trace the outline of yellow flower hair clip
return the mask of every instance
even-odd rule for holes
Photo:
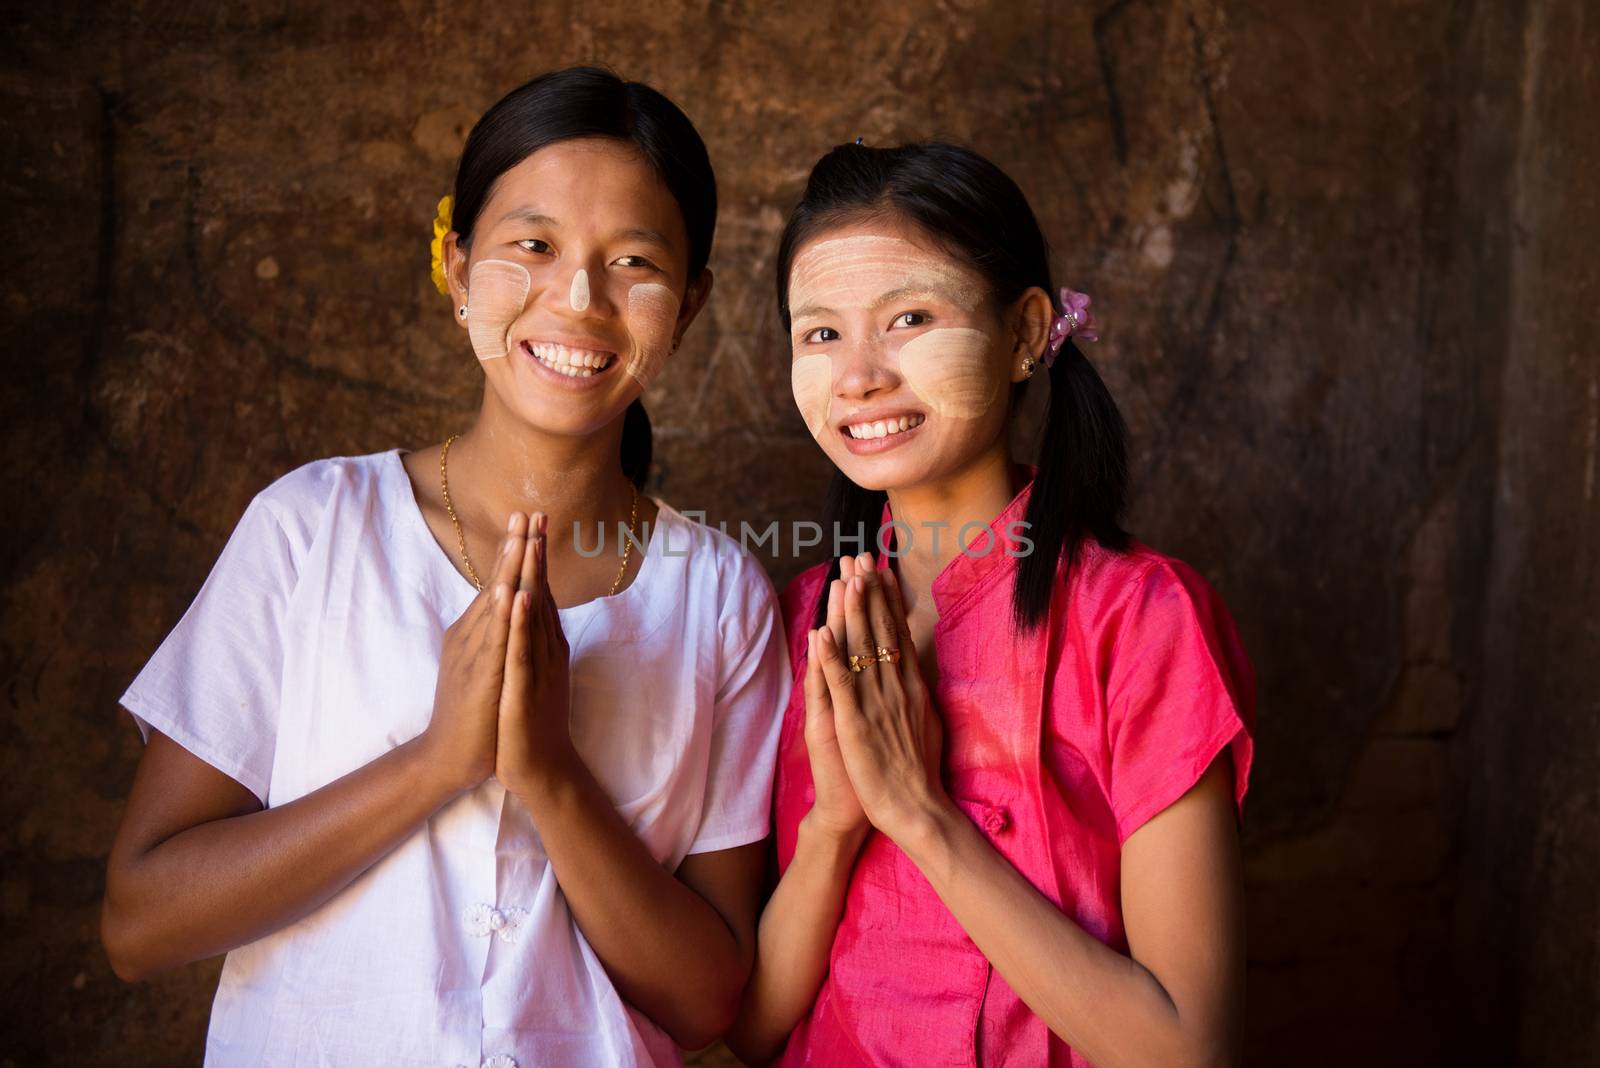
[[[450,232],[452,227],[453,196],[446,195],[438,203],[436,215],[433,225],[433,236],[431,244],[431,278],[441,294],[448,296],[450,291],[444,268],[442,242],[444,235]]]

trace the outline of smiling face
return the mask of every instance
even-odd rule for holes
[[[445,249],[454,301],[469,308],[464,326],[487,377],[488,401],[504,406],[525,422],[554,433],[591,434],[615,420],[660,371],[676,340],[704,300],[709,272],[692,287],[687,277],[689,244],[681,210],[667,187],[633,145],[609,139],[592,138],[560,142],[540,149],[500,176],[475,221],[470,248],[462,249],[449,234]]]
[[[952,258],[910,225],[874,220],[830,229],[799,248],[793,260],[788,293],[791,312],[792,384],[797,404],[809,430],[837,466],[855,483],[867,489],[907,488],[951,476],[1003,440],[1008,414],[1008,383],[1022,379],[1016,337],[993,307],[984,278],[974,269]]]

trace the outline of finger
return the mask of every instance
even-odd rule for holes
[[[845,618],[847,642],[844,648],[846,654],[875,658],[877,646],[874,642],[872,627],[868,619],[866,576],[858,572],[847,587],[845,599]],[[879,680],[878,664],[870,663],[856,674],[857,690],[861,697],[863,707],[873,707],[871,697],[879,693]]]
[[[509,525],[507,536],[500,541],[494,559],[489,568],[487,581],[480,580],[478,592],[457,622],[466,621],[463,625],[475,632],[485,619],[494,617],[493,591],[496,584],[495,578],[500,572],[506,556],[510,551],[512,543]]]
[[[523,591],[537,591],[539,587],[537,552],[536,548],[542,538],[538,528],[538,523],[543,514],[536,513],[527,517],[528,529],[521,558],[516,589]]]
[[[541,536],[539,547],[540,600],[542,611],[542,623],[541,630],[545,640],[545,649],[549,656],[562,656],[566,650],[566,642],[559,614],[559,609],[549,583],[548,548],[548,537]]]
[[[808,735],[825,726],[831,735],[832,715],[831,702],[818,643],[821,629],[814,629],[807,632],[808,656],[804,680],[804,689],[807,731]]]
[[[494,573],[490,583],[505,583],[513,589],[517,588],[519,573],[523,559],[528,528],[528,517],[520,512],[512,512],[508,521],[507,542],[506,551],[496,560]]]
[[[860,714],[855,687],[855,679],[859,677],[853,673],[828,629],[824,628],[817,632],[816,642],[819,659],[827,688],[829,702],[833,708],[837,721],[840,716],[851,721]]]
[[[834,580],[829,586],[826,622],[837,647],[846,648],[847,639],[844,608],[846,580]]]
[[[915,644],[904,607],[898,576],[891,567],[884,569],[881,575],[888,605],[893,619],[896,643],[901,653],[898,669],[901,680],[909,692],[913,692],[921,679]]]
[[[510,599],[512,603],[505,664],[505,688],[509,690],[514,685],[522,684],[525,679],[530,655],[531,633],[529,625],[531,609],[531,596],[526,590],[515,592]]]
[[[488,646],[496,655],[503,656],[511,614],[513,589],[507,583],[496,583],[489,590],[491,612],[486,617],[492,624],[486,637]]]
[[[898,649],[900,638],[889,602],[884,590],[884,577],[886,572],[873,568],[862,573],[866,584],[867,613],[871,628],[872,639],[876,649]],[[886,670],[891,666],[883,663],[882,668]]]

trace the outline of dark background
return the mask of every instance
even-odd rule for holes
[[[277,475],[314,458],[430,443],[469,424],[482,377],[428,276],[429,224],[468,126],[499,95],[544,69],[595,60],[661,87],[695,119],[713,152],[722,200],[713,301],[647,400],[656,426],[658,495],[731,521],[815,518],[827,469],[794,410],[770,286],[776,236],[812,161],[834,143],[942,137],[973,144],[1020,181],[1056,248],[1060,279],[1093,294],[1104,340],[1086,348],[1119,399],[1134,434],[1136,534],[1201,569],[1229,601],[1260,675],[1260,745],[1246,828],[1250,965],[1248,1059],[1254,1065],[1579,1064],[1600,1058],[1600,357],[1599,231],[1600,10],[1585,0],[1122,1],[1093,3],[758,2],[325,5],[243,0],[236,3],[35,4],[6,14],[0,78],[7,250],[0,271],[4,323],[3,746],[0,750],[0,1061],[5,1065],[198,1063],[217,962],[130,987],[114,979],[96,939],[104,860],[140,748],[116,697],[189,602],[249,498]],[[776,561],[780,583],[809,561]]]

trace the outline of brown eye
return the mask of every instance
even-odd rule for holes
[[[547,242],[539,239],[526,239],[515,242],[518,246],[531,253],[540,254],[548,253],[551,249]]]
[[[921,325],[928,319],[924,313],[916,312],[908,312],[900,314],[895,320],[895,326],[901,326],[912,327]]]

